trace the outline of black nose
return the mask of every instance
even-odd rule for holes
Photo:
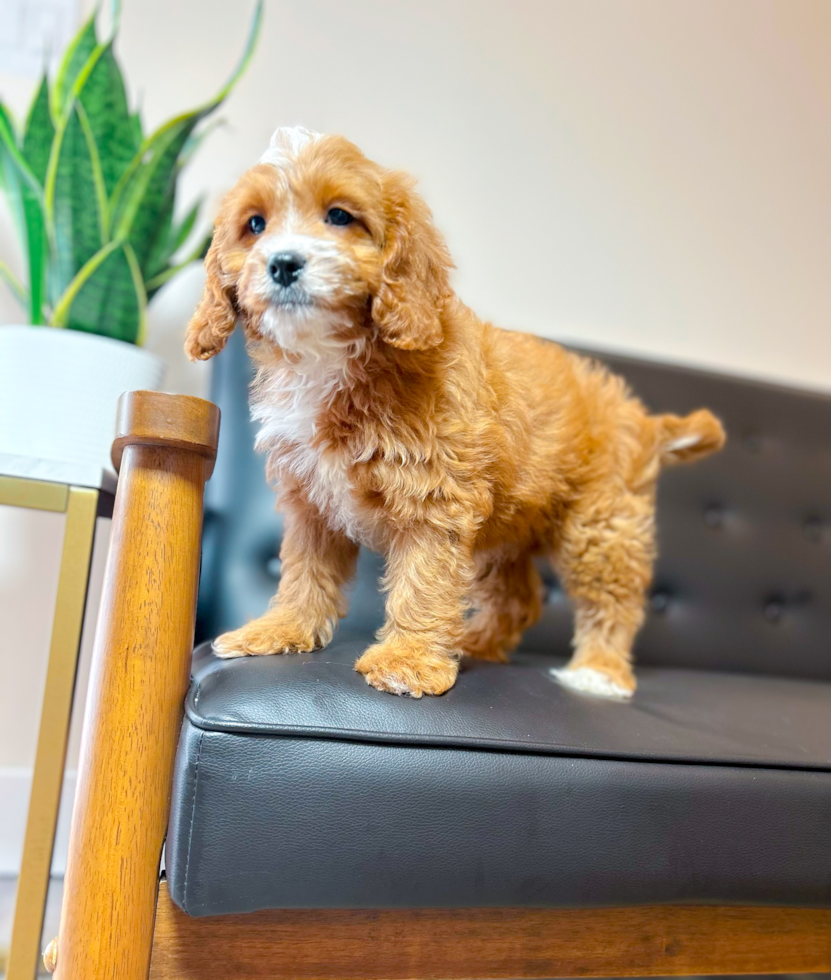
[[[305,264],[305,260],[295,253],[273,253],[268,262],[268,272],[275,282],[284,287],[290,287],[299,276]]]

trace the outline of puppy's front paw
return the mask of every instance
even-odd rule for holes
[[[309,652],[328,642],[329,637],[324,630],[314,630],[287,610],[275,610],[239,629],[224,634],[213,641],[212,648],[216,656],[225,659],[240,657]]]
[[[614,675],[603,670],[587,666],[577,666],[560,669],[553,669],[549,672],[562,685],[576,691],[597,697],[615,699],[629,699],[633,696],[636,686],[633,675],[622,672]]]
[[[458,662],[447,653],[434,651],[420,644],[386,641],[372,646],[356,661],[355,670],[363,675],[367,683],[380,691],[419,698],[425,695],[441,695],[454,685],[458,672]]]

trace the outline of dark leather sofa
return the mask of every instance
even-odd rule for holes
[[[193,916],[276,908],[603,906],[672,903],[831,906],[831,397],[677,368],[602,355],[654,410],[685,412],[705,404],[722,417],[730,436],[726,451],[702,463],[663,474],[659,502],[660,552],[648,621],[637,643],[639,690],[630,704],[594,700],[563,689],[548,674],[567,657],[571,627],[568,605],[550,574],[545,613],[509,666],[470,662],[449,694],[414,702],[371,690],[350,667],[381,618],[377,558],[363,554],[351,612],[328,650],[310,655],[217,661],[205,644],[198,650],[179,748],[166,856],[167,876],[173,901]],[[216,364],[212,396],[224,413],[218,461],[208,490],[198,631],[203,641],[262,612],[278,584],[280,528],[247,413],[248,361],[237,336]]]

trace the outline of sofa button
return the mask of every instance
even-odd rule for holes
[[[650,599],[650,607],[653,612],[661,614],[665,613],[669,607],[670,597],[666,591],[662,590],[657,590],[652,595]]]
[[[723,524],[724,516],[724,510],[722,506],[718,504],[710,504],[705,507],[703,516],[705,525],[714,529],[720,528]]]
[[[756,432],[751,431],[743,433],[741,443],[745,451],[754,454],[760,454],[763,448],[763,442],[762,437]]]
[[[819,517],[811,517],[806,519],[803,525],[803,533],[808,540],[815,543],[821,541],[823,530],[823,524]]]
[[[544,601],[546,605],[555,605],[560,603],[564,600],[565,596],[562,588],[557,580],[544,583]]]
[[[767,621],[772,624],[776,624],[780,622],[785,612],[785,603],[783,599],[779,598],[771,598],[765,603],[763,611],[764,616]]]

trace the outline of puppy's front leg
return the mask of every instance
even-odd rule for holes
[[[222,635],[214,643],[214,653],[224,658],[285,653],[307,652],[327,645],[331,639],[337,620],[346,614],[347,604],[342,590],[354,572],[358,546],[341,533],[327,526],[317,509],[295,499],[285,507],[285,530],[281,551],[281,576],[279,588],[267,612],[240,629]]]
[[[363,674],[368,683],[379,690],[418,698],[425,694],[439,695],[451,688],[457,676],[461,637],[463,632],[465,599],[470,587],[473,566],[470,546],[461,542],[461,536],[445,529],[422,525],[398,535],[394,540],[387,557],[387,568],[384,584],[387,592],[386,621],[378,636],[378,641],[356,662],[355,669]]]

